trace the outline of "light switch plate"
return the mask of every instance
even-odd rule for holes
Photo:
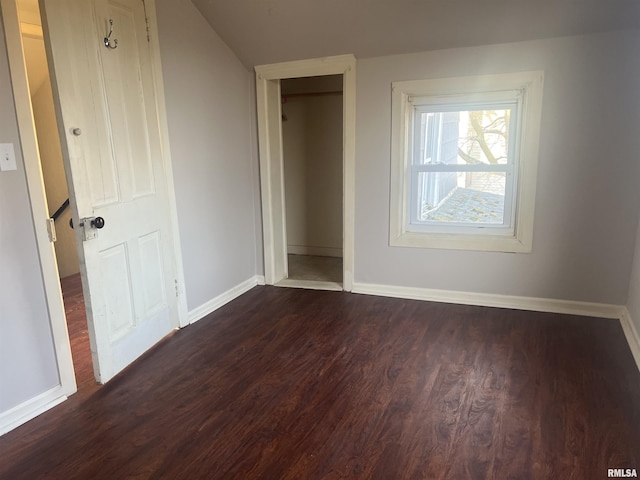
[[[8,171],[17,169],[15,156],[14,145],[11,143],[2,143],[0,146],[0,171]]]

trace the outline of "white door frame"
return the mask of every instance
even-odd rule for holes
[[[48,239],[47,222],[49,217],[31,102],[25,65],[20,22],[16,0],[0,0],[1,18],[4,27],[20,140],[27,180],[30,203],[52,332],[60,381],[60,385],[31,400],[24,403],[24,408],[15,412],[16,424],[9,427],[5,431],[27,421],[60,402],[77,390],[59,276],[53,243]],[[159,126],[169,200],[171,227],[169,231],[173,237],[177,303],[179,326],[183,327],[189,324],[185,291],[183,266],[177,218],[177,211],[168,133],[168,126],[158,41],[150,41]],[[155,0],[145,0],[147,11],[149,27],[157,39],[157,25]],[[75,208],[75,201],[71,198],[71,205]]]
[[[343,74],[343,290],[351,291],[353,287],[354,261],[354,246],[355,178],[355,122],[356,60],[353,55],[342,55],[330,57],[256,66],[256,80],[259,146],[261,181],[264,251],[265,284],[273,285],[287,277],[287,246],[281,113],[280,79]]]
[[[29,401],[21,404],[8,420],[8,424],[0,425],[0,431],[5,432],[27,421],[60,402],[77,390],[70,345],[55,253],[54,245],[49,239],[46,222],[49,217],[32,110],[23,52],[21,31],[16,0],[0,0],[0,4],[5,35],[21,147],[24,163],[33,222],[52,334],[60,382],[58,386]]]

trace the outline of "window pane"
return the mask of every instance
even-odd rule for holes
[[[418,222],[450,222],[470,224],[502,225],[504,221],[506,178],[506,172],[419,172],[415,186],[416,216]]]
[[[415,120],[416,130],[416,141],[413,159],[414,164],[477,164],[496,165],[508,163],[510,119],[512,108],[507,108],[489,110],[467,110],[444,112],[433,112],[417,111]]]

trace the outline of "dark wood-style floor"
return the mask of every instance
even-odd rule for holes
[[[68,327],[75,373],[79,392],[82,397],[97,389],[98,385],[96,383],[93,371],[84,300],[81,282],[80,274],[76,274],[71,276],[61,279],[61,284]]]
[[[640,468],[640,378],[618,321],[394,299],[340,293],[258,286],[199,322],[170,336],[104,387],[88,386],[62,404],[0,438],[0,479],[340,479],[604,479],[608,468]]]

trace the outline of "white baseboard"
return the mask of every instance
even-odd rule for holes
[[[618,305],[539,298],[455,291],[408,287],[382,285],[354,282],[352,292],[357,293],[399,298],[412,299],[448,303],[505,308],[586,316],[602,318],[620,319],[624,308]]]
[[[620,321],[628,343],[631,351],[639,370],[640,370],[640,336],[631,316],[627,308],[625,307],[621,316]]]
[[[287,254],[321,256],[334,257],[343,258],[343,248],[325,247],[306,246],[294,245],[287,245]]]
[[[188,315],[189,324],[194,323],[228,303],[257,285],[264,285],[265,281],[264,276],[256,275],[224,292],[211,300],[189,312]]]
[[[20,404],[9,410],[0,414],[0,436],[14,429],[66,400],[67,396],[64,394],[61,386],[57,386],[49,390]]]

